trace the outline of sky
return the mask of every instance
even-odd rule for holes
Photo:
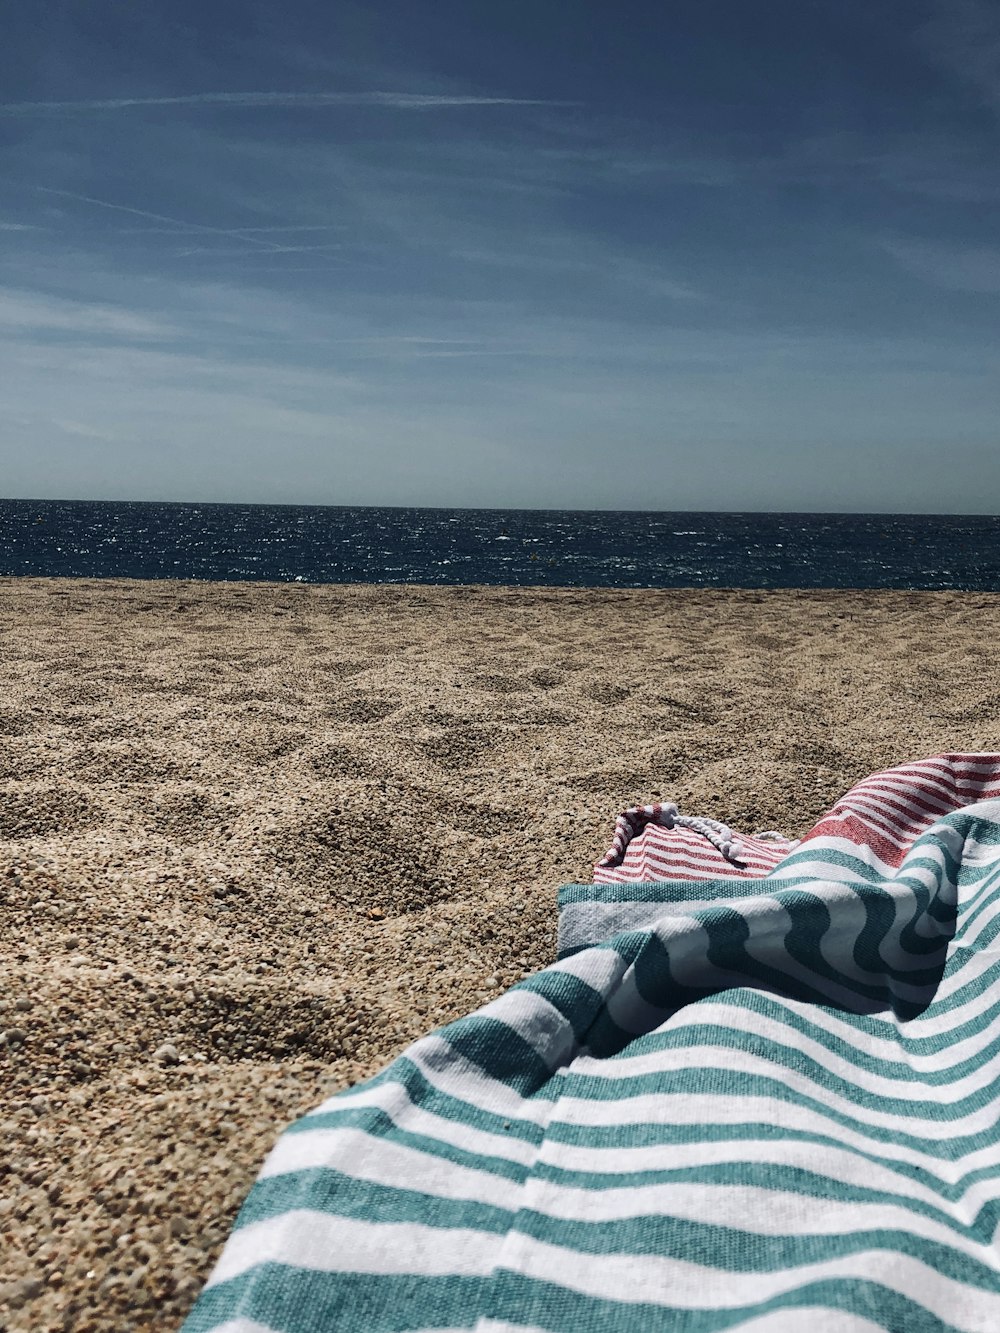
[[[993,0],[599,0],[324,0],[53,0],[5,6],[0,54],[0,494],[10,497],[595,509],[1000,513],[1000,4]]]

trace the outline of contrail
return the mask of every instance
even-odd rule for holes
[[[225,229],[228,235],[239,236],[247,234],[300,232],[317,232],[339,230],[343,224],[334,223],[324,224],[280,224],[256,226],[242,226]],[[121,227],[113,229],[117,234],[166,235],[177,235],[179,229],[190,227],[191,223],[179,222],[169,227]],[[4,224],[0,223],[1,230]]]
[[[549,100],[463,95],[444,95],[383,91],[360,92],[293,93],[285,92],[210,92],[168,97],[143,97],[83,100],[19,102],[0,104],[0,114],[15,117],[25,117],[72,112],[116,111],[134,108],[177,107],[205,105],[234,108],[288,108],[317,109],[340,106],[369,106],[416,111],[468,107],[577,105],[569,102],[554,102]]]
[[[46,194],[76,201],[97,207],[168,224],[182,231],[231,237],[235,234],[231,229],[197,223],[133,207],[115,203],[95,197],[63,189],[33,184],[27,188]],[[243,235],[239,237],[248,244],[269,251],[281,251],[285,248],[278,243],[255,235]]]
[[[69,190],[35,184],[19,183],[24,188],[56,197],[161,223],[168,226],[136,229],[139,233],[150,232],[180,236],[190,233],[201,235],[218,236],[241,241],[251,249],[243,253],[254,253],[252,246],[268,255],[330,248],[325,246],[291,246],[257,233],[296,231],[319,231],[336,229],[336,224],[316,226],[248,227],[224,228],[172,217]],[[0,229],[4,229],[4,224],[0,223]]]

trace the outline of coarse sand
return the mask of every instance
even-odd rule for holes
[[[0,1004],[0,1331],[119,1333],[176,1329],[205,1279],[264,1155],[284,1125],[334,1091],[373,1073],[414,1038],[475,1008],[554,957],[557,886],[589,879],[622,806],[662,797],[744,828],[803,832],[853,782],[874,770],[935,752],[999,748],[998,595],[936,593],[553,590],[24,579],[0,579],[0,909],[3,915]]]

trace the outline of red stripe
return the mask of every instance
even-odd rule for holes
[[[801,838],[802,843],[823,839],[850,844],[858,856],[876,857],[888,865],[898,866],[915,840],[944,817],[970,804],[1000,797],[1000,754],[946,754],[907,764],[871,775],[857,784]],[[668,828],[658,821],[667,803],[632,808],[618,815],[611,847],[595,868],[595,883],[756,876],[776,868],[790,848],[732,831],[742,850],[735,863],[726,859],[707,838],[693,830],[679,826]]]

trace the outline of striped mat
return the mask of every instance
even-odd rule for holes
[[[560,891],[560,959],[475,1013],[415,1043],[375,1078],[327,1101],[282,1134],[254,1186],[184,1333],[327,1333],[331,1330],[504,1333],[777,1332],[1000,1330],[1000,1061],[1000,755],[944,755],[877,774],[854,788],[800,841],[748,836],[664,804],[626,811],[591,884]]]

